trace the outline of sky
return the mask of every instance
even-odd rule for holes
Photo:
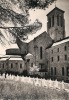
[[[47,31],[47,16],[46,15],[55,7],[55,3],[51,4],[53,5],[47,6],[49,7],[45,9],[47,10],[35,9],[36,10],[32,9],[34,10],[29,10],[30,15],[29,20],[31,19],[30,23],[33,23],[37,18],[41,23],[42,21],[43,28],[42,26],[41,33],[43,31]],[[69,36],[69,0],[57,0],[56,3],[56,7],[60,8],[60,9],[65,11],[64,15],[65,23],[65,30],[66,36]],[[38,32],[39,32],[39,31],[38,30]],[[30,38],[31,38],[31,37],[30,36]]]

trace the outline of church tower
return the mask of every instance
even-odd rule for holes
[[[47,14],[47,20],[48,18],[47,27],[47,32],[54,41],[55,42],[65,38],[65,24],[64,15],[64,11],[56,7],[52,10],[52,11]]]

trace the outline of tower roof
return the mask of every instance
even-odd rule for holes
[[[62,10],[57,7],[54,8],[54,9],[47,14],[47,16],[51,13],[56,10],[63,12],[62,13],[66,12]]]

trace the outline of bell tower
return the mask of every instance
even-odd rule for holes
[[[47,21],[48,19],[47,26],[47,32],[54,41],[55,42],[65,38],[65,24],[64,15],[64,11],[56,7],[52,10],[52,11],[47,14]]]

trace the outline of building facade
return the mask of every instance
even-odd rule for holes
[[[52,79],[65,80],[65,81],[68,80],[69,70],[69,38],[65,39],[61,41],[54,43],[51,47],[50,49],[49,47],[46,51],[46,53],[48,60],[47,58],[48,62],[47,60],[48,68],[48,73],[49,75]]]
[[[16,51],[16,49],[13,49],[9,50],[11,49],[6,50],[6,53],[7,55],[14,54],[14,56],[17,55],[22,55],[20,56],[24,59],[22,60],[17,60],[10,58],[9,60],[8,69],[6,65],[5,65],[8,70],[12,71],[16,72],[14,71],[19,71],[21,73],[25,70],[27,70],[28,74],[37,74],[43,77],[48,77],[52,79],[63,80],[69,80],[69,37],[65,37],[65,24],[64,15],[64,11],[56,7],[53,10],[47,14],[47,20],[48,18],[47,27],[47,34],[46,31],[40,34],[29,41],[24,41],[18,38],[17,39],[16,41],[18,45],[19,49],[19,50]],[[30,72],[30,68],[32,71],[34,67],[34,69],[38,69],[40,70],[36,71],[37,70]],[[5,63],[6,61],[7,60],[3,61],[3,58],[0,62],[1,63]],[[4,67],[4,64],[0,65],[3,67]],[[22,65],[19,64],[23,63],[22,64]],[[16,64],[19,63],[18,65]],[[0,71],[2,70],[1,68]],[[3,71],[5,71],[4,69]],[[12,67],[13,66],[15,67]],[[20,67],[21,66],[23,67]]]
[[[27,55],[29,53],[33,56],[31,57],[30,57],[24,60],[26,60],[27,68],[28,73],[31,67],[32,70],[32,67],[37,66],[39,69],[38,75],[39,73],[39,75],[42,74],[41,76],[45,75],[43,76],[45,77],[46,72],[47,74],[47,68],[48,70],[47,66],[45,52],[46,52],[46,48],[52,45],[53,42],[50,36],[48,36],[50,35],[46,33],[46,31],[42,33],[36,37],[32,40],[26,43],[27,42],[22,42],[21,44],[21,42],[18,38],[17,42],[21,49],[21,53],[23,50],[24,52],[26,47],[26,51]],[[24,44],[26,46],[24,49]],[[34,73],[37,74],[37,73],[38,72]]]
[[[69,37],[65,37],[65,24],[64,15],[64,11],[56,7],[53,10],[47,14],[48,21],[47,26],[47,35],[49,35],[48,37],[46,36],[46,38],[42,32],[42,35],[41,35],[37,37],[32,41],[28,43],[28,52],[29,52],[34,55],[35,60],[34,60],[36,65],[40,67],[39,68],[42,70],[43,68],[45,71],[45,68],[48,73],[48,76],[53,79],[62,80],[69,80]],[[51,39],[49,38],[50,36],[51,38]],[[53,41],[50,40],[52,39]],[[46,33],[44,34],[46,35]],[[40,53],[41,52],[43,53]]]
[[[52,40],[46,32],[43,32],[42,34],[35,38],[33,39],[35,40],[30,41],[28,44],[28,52],[32,54],[34,58],[34,64],[40,68],[41,69],[47,69],[46,59],[45,52],[46,48],[50,45],[52,45]]]
[[[51,11],[51,12],[47,14],[48,22],[48,27],[47,25],[48,33],[50,36],[54,41],[53,45],[49,48],[46,49],[47,60],[48,70],[48,75],[51,77],[49,78],[61,80],[66,80],[64,81],[68,80],[69,70],[69,37],[66,38],[65,35],[65,24],[64,15],[64,11],[56,7]]]
[[[17,74],[23,74],[23,71],[27,70],[26,69],[24,60],[20,57],[22,56],[15,55],[11,56],[13,55],[7,55],[7,56],[0,58],[0,74],[4,73]]]

